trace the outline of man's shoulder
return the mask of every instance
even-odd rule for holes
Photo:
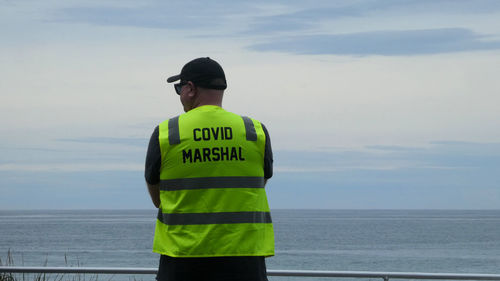
[[[267,129],[264,124],[260,120],[248,115],[244,114],[238,114],[233,112],[227,111],[225,112],[227,112],[234,115],[239,117],[240,118],[245,122],[252,121],[249,123],[253,123],[253,125],[257,128],[262,128],[266,134],[266,135],[268,134]]]
[[[167,123],[171,120],[173,119],[177,119],[184,114],[179,114],[181,115],[172,116],[166,119],[165,119],[158,124],[160,125],[166,123]]]
[[[260,124],[261,122],[257,119],[249,115],[245,114],[241,114],[225,110],[225,112],[228,114],[232,114],[230,115],[236,116],[243,119],[247,119],[251,120]]]

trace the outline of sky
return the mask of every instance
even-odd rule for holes
[[[183,112],[178,97],[165,78],[179,73],[183,65],[194,58],[208,56],[218,61],[224,68],[228,82],[223,108],[261,120],[269,130],[274,151],[274,175],[266,187],[271,209],[500,209],[500,42],[500,1],[429,0],[345,1],[210,1],[125,1],[0,0],[0,210],[49,209],[153,209],[144,181],[144,160],[151,132],[160,122]]]

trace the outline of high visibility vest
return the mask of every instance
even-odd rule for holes
[[[161,152],[160,187],[160,197],[161,203],[156,224],[153,251],[165,255],[176,257],[254,256],[274,256],[274,236],[270,213],[264,186],[264,170],[265,134],[259,121],[231,113],[217,106],[201,106],[177,117],[162,122],[159,126],[159,140]]]

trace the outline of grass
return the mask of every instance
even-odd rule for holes
[[[99,281],[99,276],[96,274],[90,275],[89,279],[85,279],[87,278],[86,274],[64,274],[30,273],[14,273],[0,272],[0,281]],[[9,248],[5,262],[5,264],[0,257],[0,266],[15,266],[13,255],[11,250]],[[64,257],[66,266],[70,266],[68,264],[67,256],[65,253]],[[48,260],[47,258],[42,266],[47,266]],[[106,281],[112,281],[113,276],[112,276]],[[129,280],[138,281],[134,277]],[[79,265],[79,261],[77,261],[77,268]],[[21,263],[24,265],[24,262]]]

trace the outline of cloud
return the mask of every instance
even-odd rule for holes
[[[333,8],[324,8],[322,9],[306,9],[293,12],[269,16],[258,16],[253,19],[253,23],[251,23],[243,34],[274,34],[278,32],[289,31],[294,33],[298,32],[302,33],[305,30],[313,28],[324,19],[328,19],[330,20],[347,16],[358,16],[360,12],[345,9]]]
[[[435,54],[468,51],[489,50],[500,49],[500,41],[484,41],[488,37],[466,29],[460,28],[445,28],[441,29],[415,30],[393,31],[380,31],[344,34],[335,34],[296,36],[285,37],[274,39],[264,43],[249,46],[249,49],[259,51],[270,51],[292,53],[296,54],[333,55],[382,55],[387,56]]]
[[[0,171],[0,209],[121,209],[150,208],[152,205],[144,181],[143,173],[138,171],[63,171],[32,171],[28,173],[24,171]]]
[[[500,170],[500,143],[435,142],[423,147],[399,146],[367,146],[360,149],[309,151],[275,151],[275,162],[276,172],[266,187],[272,208],[353,208],[368,209],[372,208],[387,209],[498,209],[500,202],[500,191],[498,181]]]
[[[423,147],[399,146],[367,146],[360,149],[325,149],[318,151],[275,151],[275,174],[266,187],[272,208],[404,208],[460,208],[465,209],[498,208],[500,199],[497,176],[500,172],[500,143],[435,142]],[[143,164],[138,162],[97,161],[81,163],[0,164],[0,207],[13,209],[56,208],[147,208],[151,204],[144,185]]]
[[[500,10],[500,3],[497,1],[483,1],[479,4],[473,1],[457,0],[444,1],[424,0],[399,0],[395,1],[337,1],[315,2],[314,8],[299,2],[286,2],[286,4],[294,8],[279,14],[255,17],[253,22],[245,33],[252,34],[274,34],[286,31],[295,33],[307,30],[312,30],[326,21],[338,21],[349,18],[361,18],[365,19],[379,16],[387,18],[396,18],[400,16],[411,15],[427,15],[438,12],[441,16],[457,14],[458,15],[491,13]]]
[[[241,30],[226,33],[226,35],[257,35],[274,34],[285,31],[294,32],[301,32],[318,27],[325,21],[339,20],[347,18],[365,18],[380,15],[391,17],[420,14],[425,15],[436,12],[443,14],[466,14],[489,13],[500,10],[500,4],[496,1],[482,1],[480,5],[471,1],[424,1],[409,0],[393,1],[316,1],[313,6],[302,1],[249,2],[225,1],[212,2],[208,5],[201,1],[170,1],[166,4],[160,1],[144,1],[139,5],[129,5],[125,3],[105,4],[91,4],[61,8],[52,13],[51,21],[60,22],[83,23],[106,26],[125,26],[160,29],[203,30],[213,34],[219,29],[229,30],[235,26],[241,26]],[[198,8],[203,5],[203,9]]]
[[[187,30],[188,29],[196,30],[208,28],[218,28],[224,26],[231,17],[238,14],[246,12],[249,6],[243,3],[228,0],[212,2],[208,6],[205,2],[197,1],[170,1],[166,2],[158,1],[147,1],[143,2],[139,5],[128,6],[119,4],[105,6],[101,5],[76,6],[58,9],[52,16],[52,21],[57,22],[86,23],[95,25],[110,26],[124,26],[146,28]]]
[[[195,28],[196,22],[189,21],[185,18],[179,16],[174,13],[164,13],[164,9],[156,9],[145,7],[130,8],[126,7],[72,7],[59,10],[56,15],[54,21],[59,22],[87,23],[96,25],[123,26],[130,26],[148,28]]]
[[[120,162],[90,163],[71,163],[4,163],[0,164],[0,171],[7,172],[59,172],[63,173],[72,172],[91,172],[114,171],[144,171],[144,164],[131,162],[127,163]]]
[[[82,137],[80,138],[60,138],[38,143],[34,142],[27,144],[19,143],[1,146],[0,151],[2,158],[0,161],[0,171],[49,172],[57,171],[62,173],[67,172],[90,171],[144,171],[144,159],[149,139],[145,138],[93,137]]]
[[[55,141],[68,142],[77,143],[100,144],[108,144],[117,145],[117,144],[134,146],[145,147],[148,141],[144,138],[124,138],[104,137],[88,137],[84,138],[64,138],[58,139]]]
[[[500,143],[484,143],[462,142],[444,141],[440,142],[433,142],[424,147],[392,146],[385,146],[379,145],[367,146],[357,150],[332,150],[326,149],[318,151],[275,151],[275,171],[289,173],[331,173],[347,171],[393,171],[395,175],[400,170],[406,170],[410,169],[419,170],[472,170],[483,171],[500,170]]]

